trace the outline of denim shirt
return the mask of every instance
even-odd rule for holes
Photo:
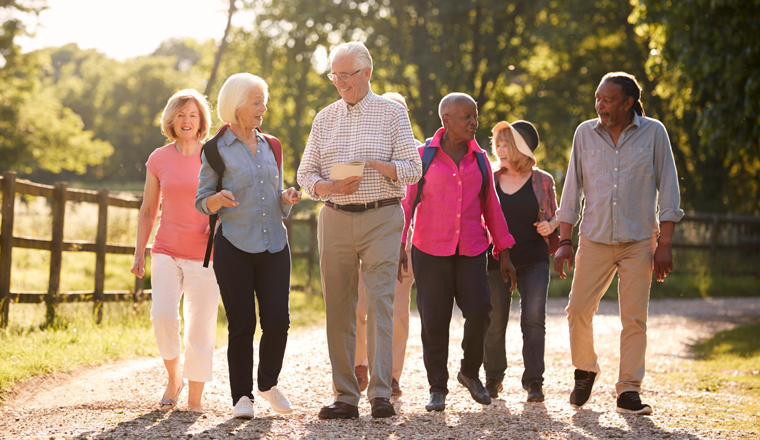
[[[280,196],[282,192],[283,182],[282,170],[278,169],[274,154],[269,144],[262,136],[257,134],[257,152],[255,156],[244,142],[228,128],[218,140],[218,150],[225,167],[222,183],[223,188],[230,191],[239,205],[235,207],[221,207],[218,213],[222,226],[222,234],[237,248],[248,253],[275,252],[281,251],[287,243],[287,232],[282,220],[288,216],[292,207],[281,202]],[[216,193],[218,175],[209,164],[203,153],[198,188],[194,205],[198,211],[207,215],[214,214],[207,208],[206,199]]]
[[[659,221],[679,222],[684,213],[680,208],[678,177],[668,135],[664,126],[658,120],[635,115],[632,124],[624,129],[615,146],[610,135],[596,119],[584,122],[576,130],[558,216],[559,221],[576,225],[581,215],[581,204],[584,199],[580,234],[597,243],[610,244],[641,241],[659,233]]]

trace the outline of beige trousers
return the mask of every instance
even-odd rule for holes
[[[367,328],[366,332],[368,363],[370,379],[366,396],[371,400],[377,397],[391,398],[394,287],[396,278],[404,216],[402,205],[392,205],[359,213],[344,212],[325,206],[321,209],[318,224],[318,237],[322,283],[326,312],[326,329],[329,355],[332,367],[333,385],[337,401],[358,405],[361,395],[354,371],[354,364],[356,353],[356,311],[358,300],[359,264],[365,291],[365,305],[367,313]]]
[[[411,288],[414,281],[410,250],[412,241],[408,241],[408,247],[405,251],[408,259],[408,271],[403,271],[402,282],[396,280],[393,307],[393,371],[392,376],[399,383],[403,369],[409,331],[409,318]],[[367,313],[364,298],[364,285],[360,275],[359,279],[358,296],[356,338],[357,336],[355,366],[368,365],[366,334]]]
[[[656,246],[656,237],[636,242],[607,245],[594,242],[581,236],[575,262],[575,270],[568,305],[566,309],[569,326],[571,356],[574,367],[580,370],[601,373],[594,346],[593,319],[602,297],[610,285],[617,271],[619,279],[618,295],[622,330],[620,340],[620,356],[618,380],[616,384],[616,391],[618,395],[628,391],[639,391],[645,372],[646,337],[648,305],[653,266],[653,257]]]

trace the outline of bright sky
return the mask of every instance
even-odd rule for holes
[[[40,14],[40,25],[34,38],[23,37],[16,40],[24,52],[51,46],[55,47],[74,42],[82,49],[96,48],[110,57],[120,60],[152,53],[164,39],[179,36],[187,36],[202,41],[211,37],[218,41],[223,35],[226,23],[227,2],[220,0],[188,0],[180,1],[158,0],[48,0],[49,8]],[[252,22],[250,14],[238,11],[233,18],[233,25],[239,26]]]

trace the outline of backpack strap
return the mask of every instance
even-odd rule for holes
[[[417,207],[421,200],[422,191],[424,186],[425,180],[425,176],[434,157],[438,148],[432,147],[429,146],[433,138],[428,138],[426,140],[422,158],[422,174],[420,179],[417,184],[417,192],[413,206],[412,211],[412,219]]]
[[[490,172],[490,168],[487,163],[484,151],[476,152],[475,153],[478,165],[480,169],[482,176],[482,184],[480,193],[483,204],[485,206],[486,195],[486,191],[488,183],[488,177],[487,173]]]
[[[278,166],[278,170],[283,170],[283,156],[281,142],[275,137],[271,135],[262,132],[258,126],[256,129],[269,143],[272,149]]]
[[[225,165],[218,151],[218,140],[223,133],[231,124],[224,124],[217,132],[214,137],[204,144],[201,151],[202,156],[205,154],[206,159],[211,167],[218,175],[216,191],[220,192],[222,188],[223,175],[225,170]],[[207,269],[209,262],[213,243],[216,224],[218,217],[218,213],[209,215],[209,236],[205,253],[203,267]]]

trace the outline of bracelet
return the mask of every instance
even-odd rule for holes
[[[564,239],[559,242],[559,246],[565,245],[565,244],[573,246],[571,245],[573,244],[571,239]]]
[[[572,249],[572,243],[570,242],[566,242],[564,243],[560,243],[558,246],[558,248],[564,246],[570,246]]]

